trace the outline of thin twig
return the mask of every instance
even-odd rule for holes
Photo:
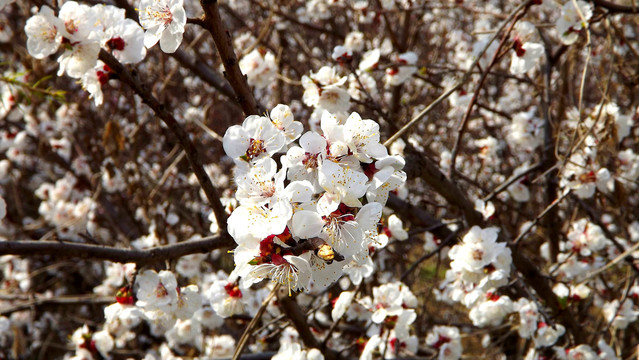
[[[569,192],[566,192],[558,198],[552,202],[541,212],[525,230],[521,232],[513,242],[514,244],[518,244],[521,239],[535,226],[538,224],[541,219],[545,216],[561,202],[564,198],[568,196]]]
[[[476,86],[466,111],[457,129],[455,142],[451,154],[451,164],[448,170],[448,177],[453,180],[455,173],[455,166],[458,153],[461,146],[461,142],[474,107],[478,99],[480,92],[491,69],[504,54],[501,51],[508,39],[510,33],[519,19],[526,13],[525,9],[524,11],[515,16],[509,27],[504,33],[500,42],[486,69],[482,74]]]
[[[621,261],[627,258],[632,256],[635,251],[639,250],[639,242],[638,242],[616,257],[611,261],[604,266],[590,272],[584,276],[580,282],[580,284],[586,282],[590,279],[604,272]]]
[[[614,3],[610,1],[604,0],[592,0],[593,3],[598,6],[607,9],[609,13],[628,13],[635,14],[639,13],[639,7],[632,5],[623,5]]]
[[[623,252],[626,250],[620,242],[619,242],[602,221],[600,216],[596,213],[594,209],[589,206],[581,199],[574,197],[579,202],[580,206],[584,209],[593,223],[600,227],[605,236],[615,247],[619,252]],[[635,274],[639,274],[639,268],[635,265],[633,257],[626,257],[624,260],[629,264],[635,273]]]
[[[491,38],[470,66],[463,75],[459,82],[432,102],[391,137],[383,143],[387,147],[388,147],[419,121],[427,115],[434,107],[438,105],[446,99],[465,84],[471,76],[475,67],[488,48],[497,37],[501,31],[515,16],[520,10],[529,5],[533,1],[528,1],[520,4],[500,25],[497,29],[497,31]]]
[[[149,199],[153,199],[162,185],[163,185],[171,174],[173,169],[174,169],[185,156],[185,152],[182,150],[174,160],[167,168],[158,182],[152,190],[149,196]]]
[[[202,80],[217,90],[223,95],[231,99],[234,99],[234,93],[233,89],[227,81],[221,76],[216,73],[203,61],[198,61],[195,56],[191,56],[179,49],[170,55],[182,65],[190,70]]]
[[[314,348],[319,349],[327,360],[333,360],[337,359],[337,354],[335,351],[328,348],[321,348],[321,345],[315,336],[311,331],[311,329],[307,321],[306,315],[299,306],[294,297],[290,296],[286,293],[282,292],[278,298],[280,308],[290,321],[298,332],[300,337],[307,348]]]
[[[245,346],[255,327],[265,311],[268,305],[274,297],[279,290],[281,286],[278,282],[273,289],[264,301],[254,317],[252,319],[245,330],[242,336],[238,342],[232,358],[232,360],[238,360]]]
[[[485,203],[491,200],[497,195],[507,188],[512,184],[530,173],[535,171],[541,167],[542,163],[536,163],[527,168],[522,172],[518,174],[514,174],[503,183],[496,188],[489,194],[482,199]]]
[[[400,280],[403,282],[407,276],[415,270],[422,262],[439,253],[444,247],[449,246],[455,243],[456,241],[457,232],[455,231],[450,234],[444,241],[442,241],[436,249],[430,252],[423,255],[416,261],[401,275]]]

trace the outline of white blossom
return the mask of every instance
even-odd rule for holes
[[[148,48],[152,48],[159,40],[162,51],[168,53],[172,53],[176,51],[182,41],[185,25],[187,20],[183,5],[183,0],[141,0],[139,5],[140,13],[140,23],[146,30],[144,37],[144,45]]]

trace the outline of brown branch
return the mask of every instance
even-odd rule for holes
[[[446,177],[432,160],[420,154],[408,143],[405,150],[406,157],[406,162],[405,171],[409,178],[413,178],[420,177],[438,193],[445,198],[448,203],[458,207],[463,213],[467,221],[471,225],[477,225],[483,223],[483,216],[478,212],[474,210],[474,205],[457,186]]]
[[[320,343],[310,330],[306,315],[299,306],[294,297],[289,296],[286,291],[280,291],[278,295],[278,300],[280,308],[290,321],[298,332],[302,340],[307,348],[315,348],[321,350],[326,360],[333,360],[338,359],[338,354],[333,350],[326,348],[322,348]]]
[[[178,50],[170,55],[178,61],[182,65],[190,70],[208,84],[216,89],[225,96],[233,100],[235,95],[233,89],[225,79],[213,71],[204,62],[198,61],[192,56],[188,55],[183,51]]]
[[[399,51],[400,47],[400,44],[394,31],[391,25],[391,22],[386,12],[382,12],[382,16],[383,16],[387,34],[388,34],[392,44],[395,49]],[[383,9],[383,6],[380,0],[376,0],[376,5],[381,9]]]
[[[109,296],[97,296],[93,294],[87,295],[71,295],[47,298],[43,297],[37,297],[10,307],[2,309],[0,309],[0,315],[4,316],[19,311],[27,310],[33,307],[51,305],[68,305],[91,304],[106,304],[115,302],[115,297]]]
[[[218,235],[202,239],[161,246],[149,249],[127,249],[88,244],[50,241],[21,240],[0,242],[0,255],[40,256],[45,255],[61,258],[73,258],[107,260],[120,263],[135,263],[139,265],[159,262],[170,259],[175,259],[187,255],[197,253],[207,253],[213,250],[234,245],[233,239],[226,235]]]
[[[512,184],[519,180],[521,178],[541,168],[542,164],[541,163],[537,163],[532,165],[527,168],[522,172],[518,174],[514,174],[496,188],[489,194],[482,199],[485,202],[491,201],[493,198],[506,189]]]
[[[623,5],[614,3],[610,1],[604,0],[592,0],[593,3],[598,6],[606,9],[610,13],[622,13],[639,14],[639,7],[631,5]]]
[[[225,232],[225,228],[227,215],[221,202],[219,194],[205,170],[199,153],[190,138],[188,134],[180,125],[172,114],[168,110],[164,104],[160,103],[144,85],[138,80],[135,72],[131,72],[126,68],[114,57],[104,50],[101,49],[99,58],[117,75],[119,80],[129,85],[145,104],[152,108],[155,113],[167,126],[176,137],[182,148],[186,153],[187,159],[199,182],[201,187],[205,194],[214,213],[219,227]]]
[[[205,28],[204,18],[187,18],[187,23],[190,24],[197,25],[202,27]]]
[[[553,58],[551,54],[551,50],[547,45],[546,49],[546,62],[543,67],[544,69],[544,82],[545,88],[541,100],[544,118],[544,137],[542,159],[542,171],[545,175],[546,179],[544,198],[545,203],[549,206],[554,200],[558,191],[559,186],[558,181],[559,175],[557,167],[555,133],[562,115],[560,112],[555,119],[552,118],[551,107],[551,101],[552,73],[553,69],[560,57]],[[550,214],[541,223],[544,237],[548,239],[551,261],[556,263],[559,252],[560,221],[559,223],[558,209],[553,207]]]
[[[231,85],[235,93],[237,102],[240,104],[246,116],[251,115],[258,115],[260,111],[254,96],[246,80],[245,75],[241,72],[236,55],[233,49],[231,36],[229,31],[224,27],[219,11],[219,3],[215,0],[199,0],[205,14],[204,21],[204,26],[211,34],[213,38],[225,69],[224,75]]]

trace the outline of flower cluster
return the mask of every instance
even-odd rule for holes
[[[313,73],[309,76],[304,75],[302,78],[302,84],[304,88],[303,100],[306,105],[318,108],[321,111],[326,110],[332,113],[338,113],[346,111],[349,107],[350,96],[344,85],[346,84],[347,76],[340,76],[337,67],[325,66],[316,71],[318,73]]]
[[[275,57],[272,52],[260,49],[255,49],[244,56],[239,62],[239,66],[243,74],[247,75],[247,80],[249,84],[257,89],[264,89],[270,84],[272,84],[277,74],[277,65],[275,61]]]
[[[39,207],[39,212],[46,222],[56,227],[57,236],[63,239],[75,240],[79,239],[79,233],[86,231],[93,232],[90,230],[95,229],[92,219],[95,217],[95,210],[96,206],[95,202],[88,191],[79,191],[80,185],[78,184],[79,180],[70,173],[67,173],[66,176],[56,181],[55,184],[47,183],[43,183],[36,191],[36,196],[42,200]]]
[[[216,273],[205,273],[201,271],[204,255],[197,254],[181,258],[176,265],[177,272],[181,277],[197,280],[201,287],[193,285],[180,288],[176,274],[166,270],[158,272],[147,270],[137,275],[133,286],[127,285],[133,281],[135,268],[134,264],[109,264],[106,271],[108,275],[100,286],[95,288],[95,293],[104,293],[111,288],[118,287],[116,298],[117,302],[106,307],[104,313],[106,321],[102,330],[92,334],[85,334],[84,338],[97,343],[96,335],[110,342],[111,346],[100,352],[105,356],[114,348],[122,348],[135,337],[135,329],[142,323],[146,323],[154,336],[166,339],[167,342],[159,354],[172,354],[172,349],[180,349],[187,346],[195,347],[204,357],[231,357],[236,341],[228,335],[221,335],[218,330],[224,323],[224,319],[236,315],[244,315],[255,316],[259,307],[272,289],[268,287],[255,290],[251,289],[240,289],[237,279],[231,278],[221,270]],[[265,316],[272,318],[280,314],[276,307],[269,307]],[[92,351],[81,350],[82,355],[86,355]]]
[[[579,120],[580,116],[575,108],[569,112],[570,124],[574,132],[585,132],[583,139],[570,156],[562,170],[560,184],[564,191],[570,190],[582,199],[592,198],[596,190],[605,194],[609,194],[615,190],[615,180],[619,181],[625,187],[636,188],[636,181],[639,177],[639,167],[635,161],[638,157],[631,147],[618,152],[616,161],[618,165],[609,164],[605,156],[607,147],[613,147],[618,144],[623,145],[624,139],[629,136],[633,121],[632,116],[621,113],[619,107],[614,103],[609,103],[595,107],[583,121]],[[611,171],[609,167],[616,170]]]
[[[406,285],[400,282],[392,282],[373,288],[373,298],[372,303],[374,311],[369,319],[376,325],[372,327],[369,334],[373,334],[368,340],[359,359],[371,359],[376,352],[380,354],[386,359],[392,359],[399,356],[404,357],[414,356],[417,352],[418,342],[417,336],[410,334],[410,326],[415,320],[417,316],[415,310],[418,305],[417,298]]]
[[[513,52],[510,69],[510,72],[514,74],[524,74],[531,70],[536,65],[540,58],[544,55],[545,51],[543,45],[529,40],[534,37],[535,27],[530,22],[522,21],[515,24],[513,43]]]
[[[508,296],[500,296],[497,292],[498,288],[507,284],[512,260],[510,249],[503,243],[497,243],[498,228],[488,228],[484,229],[474,226],[464,237],[462,243],[452,247],[447,255],[451,258],[450,268],[446,274],[446,280],[441,286],[443,299],[449,299],[460,302],[470,309],[470,317],[474,325],[478,326],[499,325],[511,311],[513,307],[512,302]]]
[[[103,101],[101,86],[108,82],[110,69],[98,60],[99,50],[103,49],[110,52],[122,63],[138,63],[146,56],[145,37],[142,28],[134,21],[125,17],[125,10],[111,5],[98,5],[90,6],[67,0],[61,7],[57,17],[51,8],[45,5],[40,8],[39,12],[28,20],[25,26],[25,31],[28,37],[27,42],[27,48],[30,54],[37,59],[41,59],[60,51],[58,76],[65,74],[81,81],[83,86],[93,97],[96,105],[101,105]]]
[[[456,360],[461,358],[463,349],[461,343],[460,332],[457,327],[445,326],[434,326],[426,337],[426,343],[438,351],[438,360]]]
[[[319,348],[306,348],[295,328],[286,325],[284,301],[268,302],[244,350],[262,356],[317,360],[334,351],[344,358],[500,358],[526,355],[526,359],[619,359],[632,355],[638,317],[639,281],[633,278],[639,251],[620,256],[639,242],[637,181],[639,177],[637,97],[633,95],[636,28],[631,15],[610,8],[610,4],[577,0],[533,1],[509,18],[507,38],[495,37],[495,30],[517,3],[492,0],[470,5],[462,1],[385,0],[377,1],[316,0],[284,2],[272,10],[262,2],[235,0],[221,5],[221,16],[255,98],[271,113],[249,117],[220,136],[238,116],[210,75],[224,70],[213,43],[203,27],[193,26],[185,34],[186,13],[202,14],[196,2],[177,0],[135,0],[139,21],[112,5],[84,5],[67,0],[49,8],[40,1],[0,0],[0,4],[0,86],[0,241],[31,240],[89,242],[115,248],[146,249],[191,242],[227,229],[237,244],[234,270],[224,249],[169,260],[165,270],[135,269],[135,265],[86,260],[51,263],[52,256],[1,256],[3,315],[0,319],[0,358],[10,350],[25,358],[69,339],[67,350],[57,346],[48,349],[73,360],[110,358],[133,351],[146,359],[231,358],[237,337],[274,288],[282,286],[302,311]],[[172,135],[128,86],[106,92],[117,76],[98,57],[105,50],[125,64],[134,64],[140,82],[170,108],[196,147],[211,149],[199,157],[231,219],[219,224]],[[91,292],[99,296],[115,296],[117,302],[104,308],[104,321],[68,326],[69,319],[100,318],[99,306],[44,306],[48,300]],[[405,186],[403,152],[430,162],[459,181],[441,190],[425,172],[410,166],[421,178]],[[379,143],[449,88],[456,90],[387,149]],[[470,200],[484,225],[469,228],[468,209],[460,209],[456,200]],[[173,52],[191,35],[196,45],[172,58],[149,49],[157,43],[163,52]],[[31,62],[11,40],[22,35],[17,29],[25,29],[29,54],[43,62]],[[103,109],[98,113],[75,93],[79,83]],[[530,259],[540,277],[533,279],[522,259]],[[453,247],[450,232],[468,232]],[[52,65],[67,77],[49,79]],[[172,76],[157,87],[159,73]],[[450,147],[459,135],[455,160]],[[427,301],[431,288],[440,302]],[[469,67],[485,49],[477,67]],[[20,350],[23,337],[31,346]]]
[[[406,357],[414,356],[417,352],[418,342],[417,336],[411,334],[410,328],[416,318],[417,299],[408,286],[400,282],[391,282],[373,288],[373,297],[367,296],[361,296],[357,299],[354,291],[344,291],[334,301],[331,316],[334,321],[344,320],[352,323],[363,324],[368,329],[367,333],[368,339],[360,338],[357,342],[361,352],[360,359],[364,360],[382,357],[388,359],[396,358],[397,356]]]
[[[402,157],[388,155],[386,148],[379,141],[379,125],[372,120],[363,119],[355,112],[343,121],[326,111],[321,118],[321,134],[310,131],[301,136],[302,124],[294,120],[288,105],[277,105],[268,116],[249,116],[243,124],[230,127],[225,134],[223,142],[226,153],[236,164],[234,178],[238,188],[236,198],[240,205],[232,213],[228,222],[228,230],[239,246],[234,250],[237,275],[245,288],[264,278],[270,278],[283,285],[290,291],[308,289],[311,280],[319,289],[328,286],[343,274],[345,266],[352,262],[366,261],[369,246],[376,240],[378,233],[377,226],[389,192],[401,186],[405,180]],[[273,156],[282,153],[279,167]],[[292,143],[299,138],[299,146]]]
[[[593,16],[593,9],[592,5],[582,0],[576,1],[566,1],[561,8],[561,15],[556,22],[556,26],[562,42],[567,45],[571,45],[578,40],[581,30],[587,27],[587,21]]]

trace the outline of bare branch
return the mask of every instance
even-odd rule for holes
[[[451,164],[448,173],[448,178],[453,179],[455,174],[455,167],[457,155],[461,145],[461,141],[474,107],[478,99],[480,92],[491,69],[503,55],[501,51],[508,39],[510,33],[519,19],[525,14],[528,7],[524,7],[524,11],[515,16],[512,22],[508,28],[504,33],[494,54],[491,59],[487,68],[482,74],[476,86],[466,111],[458,127],[455,142],[451,154]]]
[[[323,354],[327,360],[334,360],[338,358],[338,356],[336,352],[330,349],[322,349],[320,343],[311,331],[310,327],[306,319],[306,315],[299,306],[294,297],[289,296],[287,292],[280,291],[278,298],[280,308],[296,329],[307,348],[316,348],[322,351]]]
[[[629,5],[623,5],[614,3],[610,1],[604,0],[593,0],[592,2],[596,5],[600,7],[605,8],[610,13],[622,13],[639,14],[639,6]]]
[[[200,3],[205,13],[204,22],[204,27],[211,33],[223,63],[225,70],[225,76],[235,91],[237,101],[240,105],[246,115],[256,115],[261,114],[253,93],[240,69],[236,55],[233,49],[231,35],[225,28],[220,17],[218,1],[212,0],[201,0]]]
[[[187,55],[185,52],[178,49],[178,50],[170,55],[177,60],[181,64],[192,71],[205,82],[216,89],[225,96],[231,99],[234,99],[234,93],[233,89],[225,79],[216,73],[204,63],[195,59],[191,56]]]
[[[199,182],[211,206],[218,224],[221,229],[225,230],[227,215],[221,202],[219,194],[205,170],[198,151],[188,135],[165,105],[160,103],[144,85],[137,79],[136,74],[131,72],[126,68],[114,57],[104,50],[101,50],[99,58],[117,75],[119,80],[130,86],[136,94],[141,97],[142,101],[154,110],[155,114],[163,121],[176,137],[182,148],[186,153],[187,159]]]
[[[197,253],[207,253],[213,250],[232,246],[234,242],[231,238],[225,235],[217,235],[198,240],[188,241],[143,250],[137,249],[127,249],[79,243],[73,243],[54,241],[21,240],[0,242],[0,255],[40,256],[47,255],[62,258],[96,259],[122,263],[130,263],[145,264],[154,263],[170,259],[175,259],[187,255]]]
[[[26,310],[34,307],[50,305],[68,305],[91,304],[107,304],[115,302],[115,298],[111,296],[97,296],[94,294],[89,294],[87,295],[73,295],[54,297],[37,297],[10,307],[4,309],[0,309],[0,315],[5,316],[14,312]]]

